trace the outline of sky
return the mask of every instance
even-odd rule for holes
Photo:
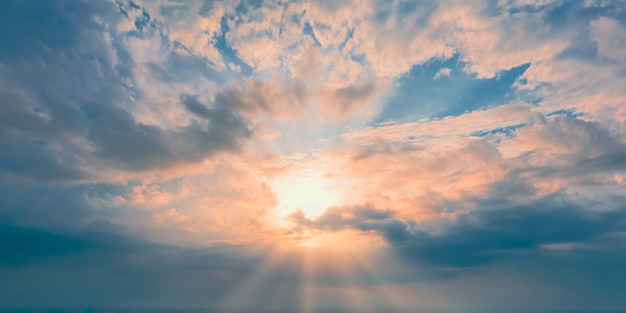
[[[222,312],[472,312],[626,312],[626,5],[626,1],[594,0],[402,0],[229,0],[62,0],[40,1],[4,0],[0,2],[0,309],[134,308],[213,309]]]

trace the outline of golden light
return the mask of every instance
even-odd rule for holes
[[[277,211],[278,215],[284,216],[294,212],[299,209],[303,211],[308,218],[313,218],[318,216],[323,213],[326,208],[342,204],[343,200],[343,190],[346,187],[342,187],[338,181],[334,181],[325,176],[322,170],[310,167],[302,171],[291,173],[285,176],[277,178],[270,184],[280,202]]]

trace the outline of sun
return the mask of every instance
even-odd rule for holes
[[[272,188],[279,200],[278,213],[283,216],[292,213],[297,210],[302,210],[308,218],[314,218],[323,213],[326,208],[333,206],[339,205],[344,201],[342,189],[339,183],[328,178],[324,175],[322,171],[316,171],[313,167],[308,169],[277,178],[271,183]]]

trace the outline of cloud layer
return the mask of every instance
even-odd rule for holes
[[[417,310],[485,312],[590,311],[624,310],[625,215],[626,147],[626,3],[619,1],[354,1],[184,1],[68,0],[33,2],[7,0],[0,5],[0,278],[0,309],[70,307],[195,307],[314,312],[413,312]]]

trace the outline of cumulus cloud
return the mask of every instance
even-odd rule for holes
[[[95,172],[104,166],[131,171],[141,171],[189,162],[198,162],[208,158],[221,151],[237,151],[251,134],[247,124],[234,108],[218,103],[211,108],[206,108],[193,96],[181,93],[175,105],[188,110],[200,118],[173,129],[157,124],[147,124],[136,120],[131,109],[138,100],[128,85],[128,78],[119,65],[113,64],[105,50],[105,37],[92,35],[106,30],[92,21],[71,18],[47,30],[35,29],[43,35],[45,31],[65,31],[59,27],[69,28],[74,31],[87,25],[86,29],[67,36],[61,47],[44,41],[13,41],[12,38],[5,38],[7,44],[11,43],[18,50],[24,51],[21,62],[13,63],[10,55],[4,55],[2,71],[7,74],[14,73],[19,80],[10,81],[7,86],[18,84],[15,88],[3,91],[3,118],[8,121],[2,125],[4,136],[2,143],[10,154],[4,154],[3,170],[19,176],[39,179],[84,180],[96,176]],[[109,16],[113,7],[93,8],[84,6],[76,9],[85,11],[88,16]],[[45,68],[44,75],[34,74],[33,67]],[[67,14],[62,9],[49,5],[58,11],[51,10],[50,14]],[[39,164],[40,168],[28,166],[24,163]],[[103,83],[93,84],[93,79],[98,79]],[[27,10],[26,5],[16,5],[22,9]],[[23,159],[27,154],[32,160]],[[25,36],[29,30],[23,30]]]
[[[331,231],[350,229],[366,231],[376,230],[384,235],[387,230],[399,238],[405,238],[412,228],[422,227],[429,232],[445,231],[447,223],[492,213],[484,207],[493,205],[503,208],[520,206],[520,209],[511,209],[511,215],[527,205],[539,207],[548,199],[562,198],[565,203],[551,202],[551,206],[574,206],[579,213],[621,209],[617,202],[610,200],[620,196],[623,188],[623,158],[624,144],[599,124],[560,114],[549,116],[525,114],[527,126],[510,129],[509,135],[499,136],[497,132],[481,134],[472,128],[451,137],[437,137],[436,133],[429,133],[430,137],[411,136],[415,125],[392,125],[366,130],[373,135],[370,140],[356,142],[360,145],[352,150],[334,151],[328,158],[338,159],[343,166],[332,171],[334,176],[351,182],[352,186],[346,197],[347,201],[368,201],[366,206],[329,207],[318,218],[308,218],[300,211],[287,217],[291,222],[307,228]],[[379,211],[386,214],[378,220],[368,214]],[[462,125],[455,119],[453,124],[456,128]],[[458,143],[449,145],[453,137]],[[403,228],[407,233],[397,232]],[[505,132],[506,127],[497,127]],[[527,110],[517,112],[528,114]]]
[[[291,214],[287,217],[289,221],[299,225],[314,229],[335,231],[347,228],[354,228],[362,230],[367,230],[375,227],[372,222],[387,220],[393,216],[391,211],[378,210],[369,205],[363,205],[361,206],[354,206],[332,207],[326,209],[323,214],[313,219],[306,217],[303,211],[299,210]]]
[[[611,18],[606,17],[602,17],[599,19],[591,22],[590,29],[592,40],[596,41],[599,54],[605,57],[613,59],[617,61],[622,61],[626,59],[626,55],[623,52],[626,45],[626,36],[624,36],[624,28],[619,23],[619,22]]]
[[[441,235],[429,235],[404,224],[399,224],[394,227],[388,226],[390,230],[383,230],[384,236],[404,253],[417,261],[440,267],[474,267],[522,255],[542,254],[543,245],[558,244],[569,244],[570,249],[565,249],[574,254],[578,251],[575,244],[581,245],[581,249],[601,249],[597,241],[622,229],[624,221],[621,210],[609,212],[589,213],[584,209],[568,206],[560,207],[545,200],[519,208],[487,210],[461,217]]]

